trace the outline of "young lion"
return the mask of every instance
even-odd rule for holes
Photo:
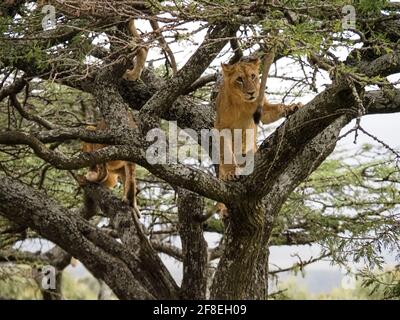
[[[247,58],[232,65],[222,64],[223,77],[223,81],[216,99],[216,109],[217,115],[215,123],[215,128],[219,130],[227,129],[231,131],[234,138],[233,129],[241,129],[243,133],[248,129],[253,130],[254,136],[250,145],[246,144],[246,139],[242,139],[241,153],[256,152],[257,148],[256,144],[257,130],[256,118],[257,106],[257,98],[259,94],[260,87],[259,72],[260,60],[257,58]],[[220,160],[218,177],[223,180],[230,180],[235,178],[237,174],[236,170],[238,167],[234,152],[234,140],[222,137],[220,144]],[[272,104],[268,102],[265,96],[261,116],[261,123],[268,124],[274,122],[301,107],[299,103],[290,105],[278,104]],[[224,147],[227,148],[232,158],[227,161],[224,156]],[[222,209],[226,214],[226,209],[223,205]]]
[[[134,81],[139,80],[144,69],[148,53],[148,47],[144,44],[142,39],[136,28],[133,18],[129,23],[128,28],[132,36],[132,45],[137,48],[136,58],[134,64],[134,68],[126,70],[122,78],[129,81]]]
[[[114,188],[118,182],[118,178],[121,178],[124,188],[124,195],[123,200],[130,205],[138,216],[140,216],[139,211],[137,206],[136,193],[135,164],[130,162],[117,160],[115,161],[110,161],[106,163],[91,166],[85,177],[88,181],[100,183],[109,188]],[[84,142],[82,145],[82,151],[87,152],[92,152],[100,149],[106,147],[106,145],[98,144],[93,144]],[[103,130],[107,127],[104,121],[102,121],[96,126],[88,126],[87,130]]]

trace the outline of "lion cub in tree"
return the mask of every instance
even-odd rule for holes
[[[89,181],[99,183],[109,188],[114,188],[118,183],[118,179],[120,178],[123,184],[124,192],[123,200],[128,203],[140,218],[140,215],[137,204],[136,195],[136,177],[135,179],[136,168],[135,163],[117,160],[115,161],[111,161],[101,164],[91,166],[85,177]],[[82,142],[82,151],[87,152],[92,152],[106,147],[106,145]],[[106,123],[102,121],[96,126],[88,126],[87,130],[103,130],[107,128]],[[131,118],[132,126],[135,126],[133,118]]]
[[[148,53],[148,47],[144,44],[142,39],[136,28],[134,20],[130,20],[128,27],[129,31],[132,36],[132,46],[136,48],[137,52],[134,61],[134,68],[126,70],[123,76],[124,80],[133,81],[139,80],[143,71],[147,57]]]
[[[221,134],[220,149],[220,160],[218,177],[223,180],[230,180],[236,178],[238,166],[234,152],[233,129],[240,129],[245,133],[249,128],[253,134],[250,145],[246,140],[242,135],[241,153],[245,154],[249,152],[255,153],[257,149],[256,141],[257,135],[257,125],[259,120],[265,124],[271,123],[295,111],[302,106],[299,104],[293,104],[289,105],[279,104],[270,104],[265,96],[264,99],[261,116],[257,114],[257,98],[259,94],[260,87],[259,72],[260,61],[258,58],[248,57],[232,65],[226,64],[222,64],[223,80],[216,99],[216,109],[217,115],[215,123],[215,128],[219,130],[227,129],[231,131],[232,139],[226,139]],[[231,158],[227,161],[224,156],[224,148],[227,148]],[[220,204],[218,206],[222,214],[226,214],[226,208]]]

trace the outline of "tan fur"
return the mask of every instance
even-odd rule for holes
[[[135,164],[131,162],[117,160],[115,161],[110,161],[106,163],[96,165],[91,167],[85,176],[88,181],[100,183],[109,188],[114,188],[118,182],[118,178],[120,178],[124,186],[124,195],[123,200],[132,206],[137,215],[139,215],[139,211],[137,206],[136,193]],[[100,149],[106,147],[106,145],[98,144],[94,144],[83,142],[82,145],[82,151],[87,152],[92,152]],[[103,130],[107,128],[105,122],[101,121],[96,127],[92,126],[87,127],[88,130]],[[132,126],[136,126],[131,118]]]
[[[260,59],[255,59],[247,62],[242,61],[232,65],[222,64],[223,76],[223,81],[216,100],[216,107],[217,115],[215,123],[215,128],[219,130],[228,129],[232,131],[233,138],[233,129],[240,129],[244,130],[249,129],[254,130],[254,139],[250,145],[246,145],[246,139],[242,139],[242,153],[252,152],[255,153],[257,149],[256,141],[257,133],[257,126],[254,121],[253,116],[257,109],[257,99],[260,87],[259,73]],[[286,105],[282,104],[272,104],[268,102],[266,96],[264,99],[261,121],[265,124],[271,123],[294,111],[302,105],[299,104]],[[235,172],[237,165],[235,161],[231,164],[224,163],[223,144],[226,143],[225,147],[232,148],[233,141],[225,141],[221,139],[221,145],[219,172],[219,178],[223,180],[230,180],[235,178]],[[227,214],[225,206],[218,204],[221,214]],[[230,152],[234,160],[233,148]]]
[[[133,45],[138,47],[133,69],[126,70],[123,76],[124,79],[130,81],[135,81],[140,79],[142,73],[144,68],[148,53],[148,48],[144,45],[139,33],[138,32],[135,25],[134,20],[130,20],[128,28],[132,36],[132,41]]]

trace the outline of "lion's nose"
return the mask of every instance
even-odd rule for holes
[[[251,96],[254,96],[255,94],[255,90],[251,91],[248,91],[247,94]]]

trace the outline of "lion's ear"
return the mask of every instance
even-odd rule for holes
[[[249,63],[255,65],[257,67],[259,67],[261,62],[260,58],[258,57],[251,57],[253,58],[249,59]]]
[[[224,74],[228,75],[232,74],[233,70],[234,72],[234,67],[235,66],[231,65],[225,63],[221,63],[221,66]]]

